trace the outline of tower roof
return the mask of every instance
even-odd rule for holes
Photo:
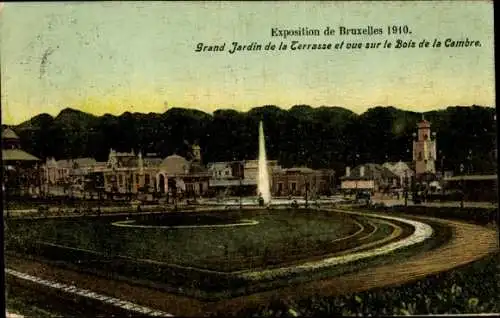
[[[418,128],[430,128],[431,125],[430,122],[424,119],[423,119],[417,124]]]
[[[3,129],[1,138],[4,139],[19,139],[18,135],[10,128],[6,128],[4,129]]]

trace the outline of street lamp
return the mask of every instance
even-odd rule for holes
[[[443,180],[444,178],[444,162],[445,156],[443,154],[442,150],[439,150],[439,154],[441,163],[441,176]]]
[[[242,185],[244,166],[244,162],[242,161],[240,161],[238,165],[239,179],[239,200],[240,210],[242,210]]]
[[[359,153],[356,153],[355,156],[355,164],[353,165],[353,169],[357,168],[356,167],[356,165],[359,161]],[[355,195],[357,195],[359,179],[355,179]],[[361,175],[360,176],[361,178]]]
[[[461,202],[460,207],[463,208],[464,208],[464,204],[465,190],[465,186],[464,173],[463,175],[464,169],[464,164],[462,163],[461,162],[460,166],[462,189]]]
[[[445,157],[446,156],[442,155],[442,151],[440,151],[441,155],[441,174],[442,182],[443,180],[441,187],[442,185],[441,191],[442,189],[442,195],[444,198],[444,180],[445,176],[444,163]]]
[[[409,171],[405,170],[405,194],[404,192],[405,200],[405,207],[407,207],[408,203],[408,172]]]
[[[472,150],[469,149],[467,159],[467,174],[471,174],[472,170]]]
[[[309,207],[308,206],[308,193],[309,183],[306,176],[304,176],[305,182],[305,208]]]

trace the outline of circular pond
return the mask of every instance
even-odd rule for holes
[[[257,225],[259,222],[255,220],[243,219],[241,218],[240,214],[229,213],[225,215],[201,213],[189,213],[182,212],[178,213],[172,213],[156,215],[149,215],[136,218],[132,220],[124,220],[112,223],[113,225],[123,227],[150,228],[203,228],[226,227],[242,226]]]

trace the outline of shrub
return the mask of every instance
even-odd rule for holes
[[[331,316],[402,315],[451,314],[491,312],[500,312],[500,277],[499,252],[478,261],[451,271],[431,276],[418,281],[391,288],[381,288],[358,293],[332,297],[317,295],[301,299],[294,303],[285,303],[273,300],[267,305],[244,309],[234,316],[243,316],[274,317],[285,316],[290,313],[290,308],[295,313],[306,316],[314,316],[325,314]]]

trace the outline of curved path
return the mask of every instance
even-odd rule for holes
[[[452,227],[454,232],[453,238],[445,244],[427,253],[420,253],[411,257],[400,263],[377,266],[364,269],[350,274],[312,282],[263,293],[222,301],[215,305],[210,309],[231,312],[236,312],[244,307],[261,303],[265,303],[272,297],[287,299],[298,297],[302,298],[311,295],[319,294],[332,296],[349,293],[359,292],[374,288],[395,285],[399,285],[470,263],[498,250],[497,231],[480,226],[463,222],[427,217],[420,217],[407,215],[406,218],[424,221],[428,220],[444,224]]]
[[[253,220],[242,220],[238,223],[221,224],[217,224],[187,225],[176,225],[170,226],[150,225],[146,225],[136,224],[136,220],[129,220],[113,222],[112,224],[113,226],[135,228],[160,229],[185,229],[208,228],[223,228],[234,227],[255,225],[259,224],[259,221]]]
[[[286,299],[316,294],[333,295],[363,291],[371,288],[402,284],[432,274],[444,271],[466,264],[483,257],[492,252],[498,250],[497,231],[473,224],[427,217],[408,216],[403,217],[410,219],[438,222],[452,227],[454,232],[453,238],[445,244],[429,252],[414,255],[399,263],[382,265],[363,269],[354,273],[303,284],[298,286],[286,287],[271,291],[221,301],[214,303],[207,303],[193,299],[146,288],[119,281],[113,281],[69,270],[61,269],[39,262],[6,256],[6,263],[9,268],[46,279],[56,280],[61,283],[72,284],[100,293],[164,311],[176,315],[200,316],[206,313],[220,310],[229,313],[238,311],[245,307],[268,302],[271,297]]]

